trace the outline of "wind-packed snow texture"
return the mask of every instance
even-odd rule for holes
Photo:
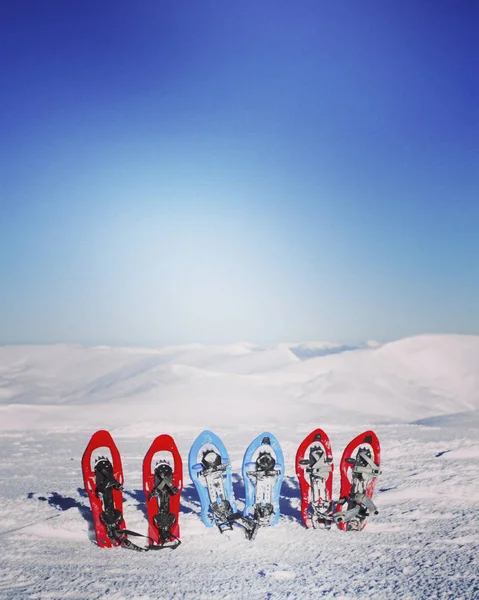
[[[392,598],[479,598],[479,336],[427,335],[381,345],[368,343],[356,348],[322,343],[283,344],[266,349],[247,344],[214,347],[198,345],[153,349],[65,346],[0,347],[0,591],[0,599],[193,599]],[[164,432],[174,436],[184,461],[184,485],[180,518],[182,544],[177,550],[140,554],[121,548],[102,550],[95,545],[90,511],[81,476],[80,459],[92,433],[101,427],[110,430],[121,453],[125,477],[124,514],[128,528],[147,534],[147,524],[141,477],[142,460],[154,437]],[[238,509],[243,507],[244,487],[240,475],[243,454],[251,439],[267,429],[277,436],[285,455],[286,473],[281,496],[281,519],[277,526],[260,530],[255,541],[248,542],[239,526],[226,534],[205,527],[199,518],[199,503],[185,464],[193,440],[204,429],[212,429],[222,438],[231,456]],[[383,474],[377,483],[375,498],[379,511],[361,532],[306,530],[301,522],[298,483],[293,469],[296,450],[305,435],[320,426],[331,438],[335,462],[334,497],[339,495],[339,459],[346,444],[360,432],[373,427],[381,441]]]

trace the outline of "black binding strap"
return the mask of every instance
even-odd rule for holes
[[[259,522],[255,519],[253,519],[246,517],[240,512],[236,512],[231,514],[229,518],[229,522],[236,522],[244,528],[246,537],[249,540],[253,540],[255,537],[259,527]]]
[[[146,552],[150,550],[157,550],[169,548],[174,549],[180,545],[181,541],[169,531],[166,527],[162,527],[160,531],[161,544],[155,544],[154,540],[150,537],[127,529],[122,529],[123,517],[121,512],[114,507],[113,492],[114,489],[121,491],[123,490],[122,486],[113,478],[113,468],[111,463],[107,458],[101,457],[95,466],[96,484],[96,495],[101,498],[104,510],[100,515],[101,522],[105,525],[108,537],[113,541],[126,548],[140,552]],[[145,548],[135,544],[126,536],[142,537],[149,540],[149,546]]]
[[[126,529],[122,529],[112,532],[115,538],[123,547],[140,552],[146,552],[152,550],[175,549],[182,543],[176,536],[170,535],[175,539],[171,542],[167,542],[160,544],[155,544],[151,537]],[[142,547],[137,545],[132,542],[126,536],[142,537],[149,540],[149,547]]]

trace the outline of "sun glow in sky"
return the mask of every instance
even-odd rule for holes
[[[72,2],[28,0],[3,6],[0,22],[0,344],[65,342],[162,345],[172,343],[327,339],[338,341],[394,338],[421,332],[479,333],[479,76],[477,72],[479,5],[472,1],[339,2],[330,0],[216,2],[210,1]]]

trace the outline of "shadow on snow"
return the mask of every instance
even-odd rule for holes
[[[302,523],[300,507],[300,497],[299,484],[296,477],[285,476],[283,480],[280,496],[280,513],[288,518],[293,519]]]
[[[38,496],[35,492],[31,492],[26,495],[28,499],[36,499],[41,502],[46,502],[55,509],[61,512],[76,508],[88,524],[89,539],[95,539],[95,530],[93,517],[90,507],[77,499],[57,492],[52,492],[47,496]],[[301,522],[301,515],[299,506],[299,485],[294,477],[284,477],[280,495],[280,509],[281,515]],[[181,493],[180,514],[200,514],[201,507],[195,485],[191,484],[185,485]],[[141,511],[147,520],[147,511],[143,489],[123,490],[123,495],[135,501],[137,510]],[[232,480],[235,499],[244,504],[245,491],[242,479],[238,474],[232,474]],[[88,499],[88,495],[83,488],[77,488],[78,496]]]
[[[57,492],[51,492],[48,497],[42,496],[38,496],[33,492],[31,492],[27,494],[27,499],[36,499],[42,502],[46,502],[51,506],[56,509],[63,512],[73,508],[77,508],[81,516],[84,518],[88,525],[88,534],[90,539],[95,539],[94,521],[90,507],[86,505],[74,498],[62,495]],[[88,497],[86,491],[78,487],[78,492],[81,497]]]

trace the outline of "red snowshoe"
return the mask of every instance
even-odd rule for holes
[[[374,431],[366,431],[355,438],[348,444],[343,453],[340,466],[341,478],[340,499],[336,505],[337,512],[333,515],[334,522],[343,530],[362,530],[366,524],[366,518],[371,514],[377,514],[377,509],[372,500],[377,477],[381,474],[380,468],[380,443]]]
[[[109,432],[101,429],[93,435],[82,457],[82,468],[85,488],[89,496],[94,522],[97,542],[99,547],[110,547],[120,545],[123,537],[119,532],[125,529],[125,523],[123,519],[123,500],[122,496],[123,474],[121,459],[119,452]],[[92,453],[97,454],[92,465]]]
[[[330,441],[326,433],[321,429],[316,429],[305,438],[299,447],[296,456],[296,473],[298,477],[301,493],[301,512],[304,523],[307,528],[330,528],[332,521],[332,483],[334,466]]]
[[[173,438],[168,435],[164,434],[157,437],[153,442],[145,456],[143,463],[143,486],[147,507],[149,526],[150,550],[153,544],[162,547],[176,548],[180,543],[179,515],[180,503],[180,495],[183,485],[183,471],[182,460]],[[154,454],[158,454],[155,466],[153,464]]]

